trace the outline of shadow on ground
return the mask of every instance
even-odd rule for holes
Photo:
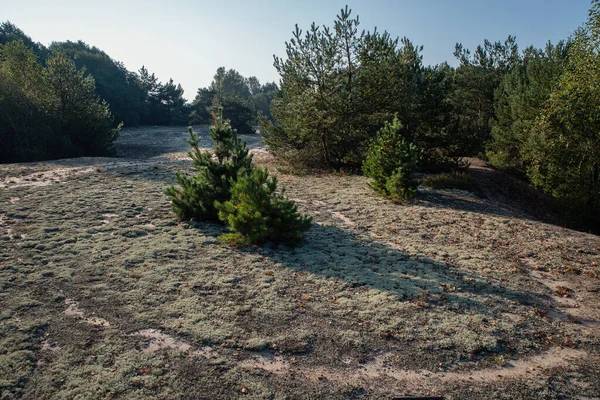
[[[443,191],[420,192],[416,200],[424,200],[418,205],[440,208],[448,208],[457,210],[504,217],[512,217],[524,220],[536,221],[591,233],[600,234],[600,222],[599,217],[589,216],[583,220],[581,215],[569,218],[566,212],[561,212],[559,205],[550,197],[538,191],[525,181],[503,172],[498,171],[478,160],[479,165],[470,167],[468,171],[477,183],[477,189],[474,197],[462,196],[449,190]]]
[[[295,248],[280,247],[244,248],[247,252],[257,253],[269,258],[287,268],[300,273],[310,273],[344,281],[352,287],[359,289],[372,289],[389,294],[399,301],[413,302],[425,307],[438,305],[445,306],[458,305],[457,312],[495,316],[506,311],[512,304],[531,306],[546,304],[552,301],[550,297],[507,284],[493,281],[488,278],[461,269],[450,263],[425,257],[410,257],[401,251],[358,234],[332,226],[315,223],[306,236],[306,240],[302,246]],[[212,229],[209,231],[203,230],[204,234],[218,235],[218,230]]]

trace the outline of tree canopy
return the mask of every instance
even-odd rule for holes
[[[233,69],[228,70],[224,67],[218,67],[210,86],[205,88],[199,88],[196,96],[192,104],[191,123],[208,123],[211,118],[211,113],[218,109],[222,109],[223,115],[230,120],[232,127],[242,134],[254,133],[254,126],[257,122],[257,117],[259,113],[270,118],[270,104],[278,89],[277,84],[269,83],[262,85],[256,77],[245,78],[237,71]]]
[[[3,145],[0,148],[0,162],[12,162],[64,157],[81,156],[109,155],[113,154],[112,144],[118,135],[118,128],[112,129],[113,118],[106,102],[101,101],[96,95],[94,79],[83,69],[78,69],[72,61],[59,54],[51,55],[45,66],[41,64],[33,51],[23,41],[15,40],[0,46],[0,138]]]
[[[447,66],[423,67],[421,54],[422,46],[414,45],[408,38],[394,39],[387,33],[359,31],[359,17],[353,18],[348,7],[342,9],[332,28],[318,26],[314,24],[304,33],[297,25],[292,39],[286,43],[286,59],[275,57],[274,65],[281,77],[281,91],[276,94],[271,109],[275,122],[265,119],[261,120],[261,132],[273,153],[296,164],[338,168],[357,168],[361,165],[371,140],[387,120],[391,121],[396,115],[413,141],[424,146],[425,161],[433,159],[434,152],[447,159],[454,139],[443,130],[447,111],[446,97],[450,88],[447,79],[452,70]]]
[[[526,179],[553,198],[573,215],[600,215],[600,147],[598,110],[600,106],[600,0],[593,0],[588,21],[569,38],[541,49],[530,46],[521,51],[513,35],[500,42],[486,39],[472,51],[457,42],[454,54],[460,64],[455,68],[446,63],[427,67],[422,60],[422,47],[405,38],[393,38],[386,32],[360,30],[360,20],[345,6],[330,27],[312,24],[305,32],[297,26],[286,46],[286,57],[274,57],[274,65],[281,81],[262,84],[255,76],[245,77],[235,69],[218,68],[209,87],[199,88],[192,103],[185,103],[183,88],[172,79],[163,83],[144,66],[134,73],[102,51],[81,41],[54,42],[48,49],[8,21],[0,24],[0,140],[7,145],[0,148],[0,161],[20,161],[88,154],[110,154],[121,121],[128,125],[178,125],[209,122],[217,109],[238,133],[254,133],[257,122],[270,152],[296,166],[359,170],[367,158],[399,169],[392,158],[410,148],[406,171],[412,171],[415,163],[421,170],[436,171],[462,168],[461,156],[481,156],[494,166]],[[402,171],[402,183],[407,188],[411,173]],[[386,143],[395,143],[404,150],[390,151]]]

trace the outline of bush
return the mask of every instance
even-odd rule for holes
[[[246,144],[239,139],[228,120],[222,120],[222,108],[213,117],[215,122],[210,128],[210,134],[215,144],[214,154],[199,148],[200,140],[191,127],[189,128],[190,138],[188,142],[193,148],[189,153],[197,173],[192,177],[178,172],[176,179],[177,185],[168,187],[164,192],[171,200],[171,205],[174,212],[181,220],[195,219],[201,221],[221,221],[226,223],[232,233],[222,235],[222,240],[237,244],[263,243],[268,240],[293,246],[301,241],[303,232],[310,228],[311,219],[299,215],[295,204],[284,197],[284,191],[277,192],[277,178],[269,178],[267,170],[257,168],[252,162],[252,157],[246,148]]]
[[[363,165],[363,173],[374,180],[369,185],[375,190],[397,202],[411,200],[417,192],[417,183],[410,177],[416,169],[419,155],[417,148],[402,136],[402,125],[396,117],[391,123],[387,122],[372,142]]]
[[[222,236],[223,241],[238,244],[245,244],[262,243],[268,240],[294,246],[302,240],[302,233],[310,228],[312,218],[299,215],[296,205],[284,196],[284,191],[277,193],[277,181],[275,177],[270,178],[266,169],[254,167],[249,171],[241,171],[231,189],[231,200],[223,203],[215,203],[216,207],[219,211],[219,218],[226,223],[231,232]]]
[[[215,201],[224,202],[230,199],[230,192],[232,184],[241,170],[249,170],[252,166],[252,157],[246,148],[246,144],[237,137],[236,133],[227,120],[222,120],[222,112],[218,109],[217,114],[213,114],[214,122],[209,131],[215,145],[216,160],[212,158],[212,153],[199,148],[200,140],[191,127],[187,128],[191,136],[188,142],[193,149],[188,153],[197,172],[193,177],[177,172],[176,179],[178,186],[170,186],[164,192],[171,200],[172,209],[181,220],[195,219],[201,221],[211,220],[218,221],[218,212],[214,205]]]
[[[467,173],[455,172],[450,173],[444,173],[426,177],[421,180],[421,184],[432,189],[457,189],[472,192],[477,190],[477,184],[473,177]]]

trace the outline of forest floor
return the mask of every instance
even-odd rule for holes
[[[450,399],[600,399],[600,237],[560,227],[533,217],[539,211],[501,190],[498,181],[506,178],[475,159],[469,171],[479,186],[475,191],[420,189],[416,199],[407,205],[394,205],[372,192],[363,176],[327,174],[277,175],[286,192],[314,222],[302,247],[226,247],[216,239],[225,229],[215,224],[177,222],[163,193],[178,171],[191,171],[184,128],[124,129],[117,143],[119,158],[86,158],[0,166],[0,398],[80,399],[389,398],[408,396],[440,396]],[[277,164],[262,147],[259,135],[245,136],[258,163],[276,171]],[[205,138],[208,128],[197,127]]]

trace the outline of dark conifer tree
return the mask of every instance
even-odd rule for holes
[[[222,119],[222,111],[218,110],[213,116],[214,123],[210,130],[211,137],[215,143],[215,149],[216,161],[210,152],[199,148],[200,139],[190,126],[188,129],[191,136],[188,142],[192,148],[189,154],[196,172],[192,177],[179,172],[176,177],[177,186],[168,187],[164,192],[171,200],[173,211],[182,220],[196,219],[200,221],[209,220],[218,221],[218,213],[214,205],[215,201],[224,202],[229,200],[231,186],[241,170],[249,170],[252,165],[252,157],[249,153],[244,142],[239,139],[228,121]]]
[[[197,174],[190,176],[179,172],[176,177],[177,185],[168,187],[164,192],[171,200],[172,209],[181,220],[220,221],[226,223],[231,233],[222,236],[222,240],[236,244],[262,243],[269,240],[295,246],[302,240],[302,233],[310,227],[311,219],[300,215],[294,203],[285,198],[283,191],[277,193],[277,180],[269,177],[267,170],[255,166],[244,142],[239,139],[228,121],[223,119],[221,107],[213,115],[213,124],[210,128],[210,135],[215,144],[214,157],[212,152],[200,149],[199,144],[200,140],[191,127],[189,128],[190,136],[188,143],[193,147],[189,154]]]

